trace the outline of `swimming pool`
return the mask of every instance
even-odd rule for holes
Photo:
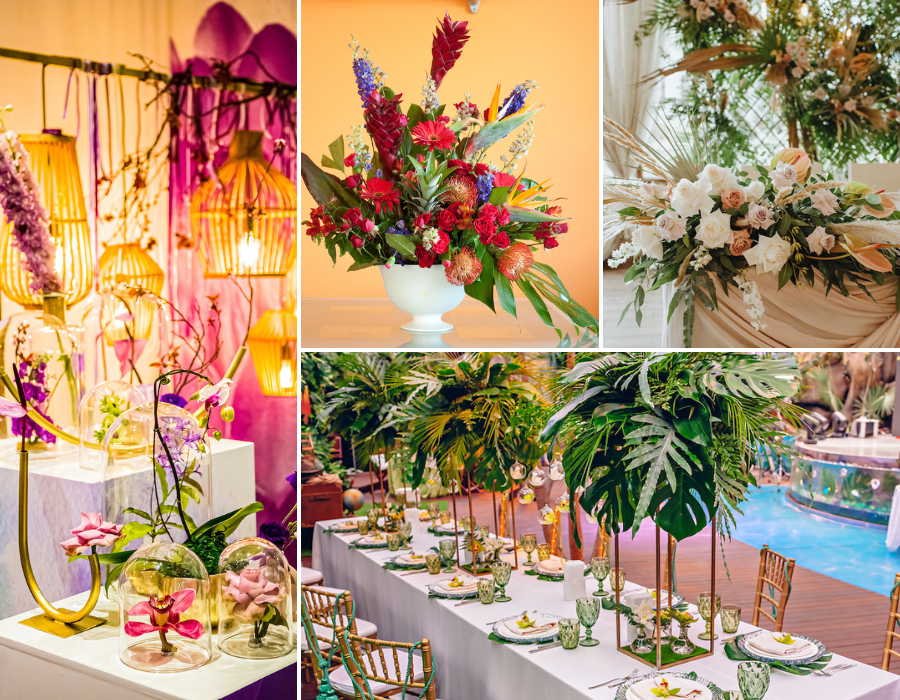
[[[803,510],[787,501],[786,494],[789,487],[764,486],[754,492],[748,503],[744,504],[744,516],[737,515],[737,526],[732,534],[733,538],[758,548],[766,544],[784,556],[795,558],[799,566],[878,593],[889,595],[896,575],[900,570],[900,551],[891,554],[885,546],[886,528],[871,525],[841,522]]]

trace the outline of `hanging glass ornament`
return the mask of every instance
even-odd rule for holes
[[[555,517],[554,510],[547,506],[545,506],[538,511],[538,518],[541,525],[551,525],[555,522]]]
[[[525,465],[517,460],[510,468],[510,477],[514,480],[520,480],[524,478],[526,473],[525,469]]]
[[[534,500],[534,493],[532,489],[527,486],[524,486],[519,489],[517,496],[517,499],[520,504],[526,505],[532,503]]]
[[[549,476],[552,481],[561,481],[565,476],[562,460],[557,456],[551,463],[549,467]]]
[[[529,477],[529,481],[531,485],[536,487],[540,486],[544,484],[546,479],[546,475],[542,469],[538,467],[532,470]]]
[[[570,496],[568,492],[565,492],[558,497],[556,501],[556,507],[562,512],[570,512]]]

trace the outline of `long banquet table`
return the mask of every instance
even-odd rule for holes
[[[378,625],[378,638],[412,643],[426,637],[431,640],[437,667],[437,696],[443,700],[529,700],[533,698],[609,700],[615,696],[615,689],[601,688],[590,691],[588,687],[625,674],[640,665],[642,674],[651,669],[615,650],[615,614],[604,609],[592,631],[601,644],[569,651],[559,648],[528,654],[529,645],[501,644],[487,638],[492,628],[486,623],[529,610],[575,618],[575,602],[563,601],[563,584],[525,575],[523,567],[514,572],[506,590],[512,602],[456,606],[457,600],[429,599],[427,585],[451,574],[400,576],[403,572],[382,569],[383,562],[396,554],[385,550],[351,549],[348,545],[357,535],[341,535],[324,532],[331,525],[347,519],[317,522],[313,543],[313,567],[323,573],[325,585],[351,590],[359,616]],[[766,700],[797,700],[804,697],[819,700],[900,700],[900,677],[863,664],[831,676],[797,676],[774,670]],[[737,690],[737,662],[728,659],[718,641],[714,656],[693,661],[672,670],[682,672],[693,671],[725,690]],[[420,553],[438,545],[439,537],[425,531],[424,522],[421,533],[413,537],[413,548]],[[696,637],[704,628],[701,620],[690,627],[693,642],[706,645]],[[587,578],[588,595],[598,588],[592,576]],[[738,632],[745,633],[758,629],[743,621]],[[848,660],[835,653],[832,664]],[[638,587],[629,582],[626,588]]]

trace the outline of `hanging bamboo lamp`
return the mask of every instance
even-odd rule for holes
[[[232,138],[228,158],[218,172],[221,187],[215,180],[208,180],[196,190],[191,203],[191,228],[198,245],[198,252],[206,278],[225,277],[233,274],[256,276],[285,276],[296,257],[295,239],[296,227],[296,186],[262,156],[262,132],[237,130]]]
[[[158,306],[150,295],[137,295],[131,293],[135,288],[123,284],[101,292],[100,323],[107,345],[112,346],[116,341],[127,340],[147,340],[151,336]]]
[[[150,291],[156,295],[161,294],[164,283],[164,272],[147,251],[138,244],[133,243],[107,246],[99,259],[100,290],[112,289],[124,283],[130,287],[140,287]]]
[[[297,302],[297,263],[296,258],[288,274],[285,279],[284,286],[284,303],[286,308],[290,311],[296,314]]]
[[[46,130],[40,135],[20,135],[20,140],[28,154],[34,175],[42,190],[43,202],[50,219],[50,232],[56,246],[55,268],[68,306],[72,306],[86,297],[93,286],[93,258],[88,221],[79,172],[74,138],[62,135],[58,130]],[[32,277],[21,264],[21,254],[13,245],[12,226],[4,220],[0,233],[0,290],[11,300],[26,307],[37,308],[41,306],[41,296],[31,291],[30,286]]]
[[[251,328],[248,338],[248,346],[263,395],[286,397],[297,396],[297,319],[295,313],[286,309],[267,310],[256,324]]]

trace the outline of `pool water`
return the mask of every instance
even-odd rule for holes
[[[765,544],[782,555],[795,558],[797,565],[828,576],[888,596],[894,583],[895,574],[900,572],[900,550],[894,553],[889,552],[886,546],[886,528],[882,527],[835,520],[800,508],[787,500],[787,485],[781,487],[765,486],[753,492],[749,501],[743,506],[744,516],[737,514],[737,525],[732,534],[733,538],[760,549]]]

